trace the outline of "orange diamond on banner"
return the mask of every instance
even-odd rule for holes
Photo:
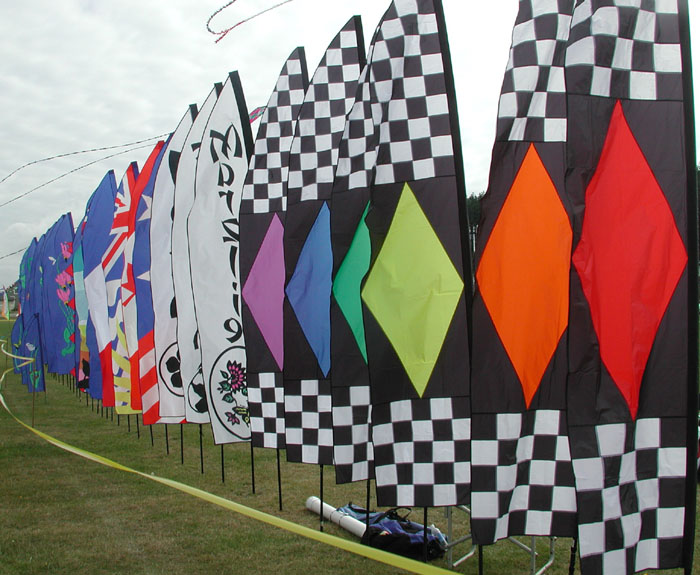
[[[529,407],[558,343],[568,324],[569,288],[569,276],[572,236],[571,225],[556,189],[533,144],[531,144],[517,174],[485,247],[476,275],[479,290],[495,327],[520,381],[527,407]]]

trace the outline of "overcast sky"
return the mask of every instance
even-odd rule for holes
[[[362,16],[366,45],[369,41],[390,0],[295,0],[233,30],[219,42],[206,29],[206,20],[225,0],[27,0],[19,2],[0,1],[0,180],[23,164],[57,154],[136,141],[172,131],[190,103],[201,104],[215,81],[223,81],[229,71],[239,71],[249,110],[266,103],[287,55],[297,46],[305,46],[310,77],[333,36],[354,13]],[[486,190],[499,93],[509,51],[512,28],[519,0],[443,0],[456,80],[467,188],[470,195]],[[150,147],[99,162],[40,189],[0,209],[0,256],[28,247],[32,237],[39,237],[62,213],[71,211],[76,225],[84,213],[85,203],[108,169],[114,169],[118,181],[130,161],[144,162]],[[25,168],[0,185],[0,204],[68,171],[119,150],[78,155]],[[212,28],[221,30],[281,0],[240,0],[213,19]],[[22,253],[0,260],[0,286],[14,282]],[[700,11],[691,5],[691,32],[695,32],[694,61],[700,63]],[[696,116],[700,116],[700,82],[695,74]]]

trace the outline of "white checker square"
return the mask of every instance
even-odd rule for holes
[[[648,449],[653,448],[655,449],[660,447],[661,437],[660,427],[661,423],[658,418],[646,418],[642,419],[638,419],[635,434],[635,449]]]
[[[654,44],[654,67],[656,72],[681,73],[682,71],[681,49],[679,44]]]
[[[659,508],[657,511],[657,519],[656,523],[657,531],[657,536],[662,539],[665,538],[678,538],[683,536],[684,530],[685,508]]]
[[[580,553],[581,557],[600,554],[605,551],[605,539],[604,537],[605,531],[603,523],[589,523],[585,524],[580,524],[578,529],[580,544]]]
[[[686,448],[660,448],[658,452],[658,477],[685,477],[686,473]]]
[[[581,491],[599,490],[603,488],[604,484],[604,470],[602,458],[597,458],[578,459],[574,458],[572,462],[577,483],[577,487]]]
[[[454,447],[454,441],[435,441],[432,446],[433,452],[433,461],[437,463],[453,463],[456,459],[456,455]]]
[[[635,568],[636,573],[647,569],[659,569],[658,542],[656,539],[640,540],[636,547]]]
[[[433,485],[435,482],[434,465],[431,463],[415,463],[413,466],[413,483],[416,485]]]
[[[477,466],[498,466],[498,440],[472,440],[472,465]]]
[[[626,428],[625,424],[614,424],[600,425],[596,427],[596,432],[600,455],[603,457],[618,455],[622,455],[625,451],[625,447]]]
[[[644,511],[657,508],[659,505],[659,478],[651,478],[649,479],[639,479],[636,484],[636,489],[638,501],[638,507],[639,511]]]
[[[556,461],[535,460],[537,459],[531,461],[530,466],[530,471],[529,475],[531,484],[536,485],[554,485],[555,481],[556,465]]]
[[[619,32],[619,13],[616,7],[610,6],[597,8],[591,19],[591,33],[594,35],[604,35],[617,36]]]
[[[602,560],[602,573],[619,574],[627,573],[626,564],[626,549],[618,549],[616,550],[610,550],[603,553]]]

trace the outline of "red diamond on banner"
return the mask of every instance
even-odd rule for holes
[[[596,171],[586,191],[586,206],[581,237],[572,259],[581,281],[599,343],[601,358],[629,408],[632,418],[636,418],[642,377],[659,325],[687,262],[687,253],[668,203],[624,116],[621,104],[617,102],[612,115],[608,132]]]

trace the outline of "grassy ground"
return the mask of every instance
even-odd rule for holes
[[[0,408],[0,574],[170,574],[299,573],[390,574],[404,571],[333,548],[258,522],[132,474],[104,467],[52,446],[18,424]],[[214,445],[209,426],[203,426],[204,475],[200,471],[199,426],[184,425],[184,442],[180,442],[180,426],[169,426],[167,455],[164,426],[154,426],[152,446],[149,427],[140,426],[138,437],[135,418],[117,417],[97,409],[75,394],[63,380],[47,377],[47,393],[31,396],[12,373],[6,379],[1,392],[17,417],[31,424],[33,402],[36,428],[66,442],[101,455],[138,470],[170,478],[312,528],[318,528],[318,517],[304,509],[306,497],[319,494],[319,467],[287,463],[282,452],[283,511],[278,506],[276,451],[255,449],[255,495],[252,491],[249,444],[229,445],[224,447],[225,483],[221,476],[221,448]],[[484,549],[485,572],[502,574],[529,573],[530,557],[507,540]],[[366,484],[336,485],[332,468],[325,467],[324,499],[336,507],[351,502],[365,505]],[[568,573],[570,538],[556,541],[556,560],[548,573],[563,575]],[[430,509],[429,520],[446,533],[447,525],[443,509]],[[469,559],[454,570],[460,573],[478,573],[476,558]],[[468,533],[467,517],[462,514],[455,521],[457,535]],[[324,531],[341,537],[355,539],[332,524],[325,523]],[[548,541],[540,537],[538,567],[544,563]],[[8,337],[11,323],[0,320],[0,337]],[[422,523],[422,510],[415,509],[412,518]],[[456,556],[467,551],[466,543],[455,549]],[[447,568],[446,558],[432,563]],[[0,372],[5,370],[5,360],[0,357]],[[184,465],[179,459],[183,445]]]

